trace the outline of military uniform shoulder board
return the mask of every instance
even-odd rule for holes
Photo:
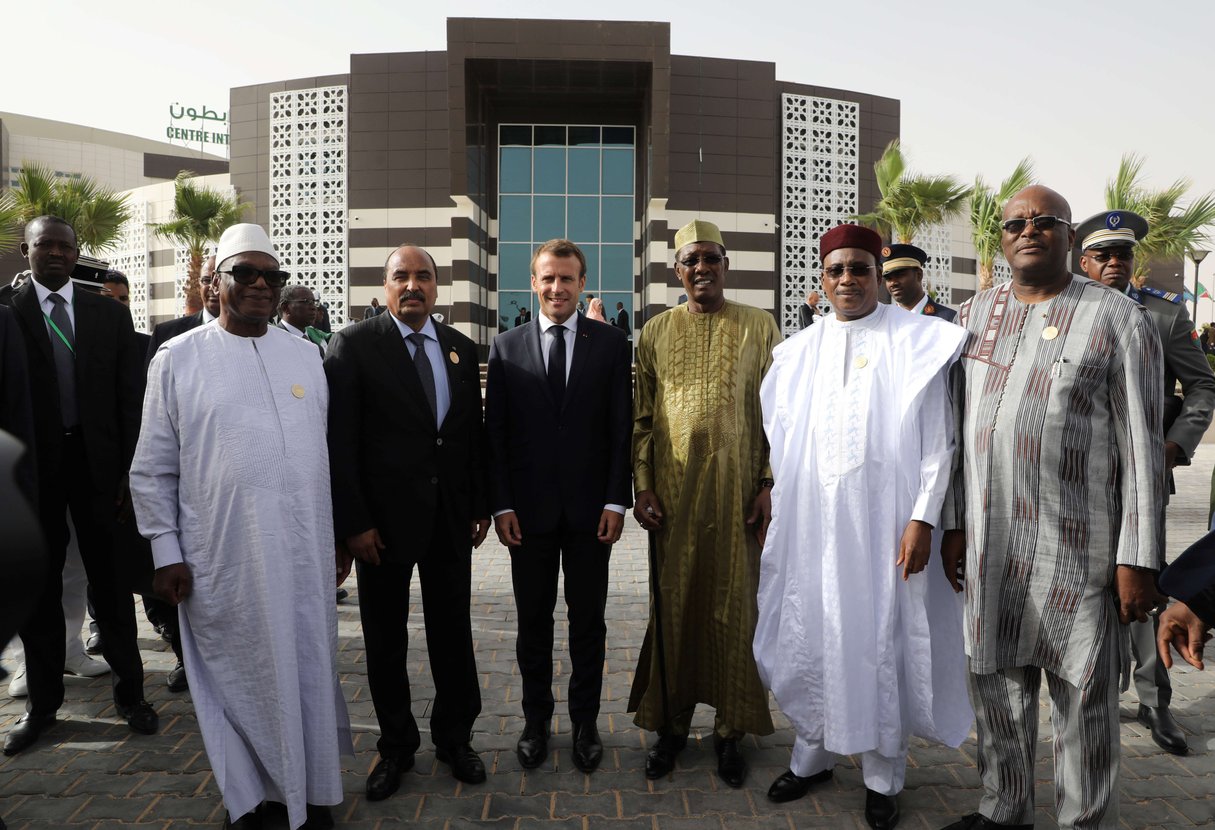
[[[1130,286],[1127,291],[1127,296],[1134,301],[1141,304],[1142,297],[1138,289],[1133,286]]]
[[[1171,303],[1176,304],[1180,303],[1183,299],[1182,295],[1172,292],[1165,291],[1151,286],[1144,286],[1138,290],[1144,294],[1163,299]]]

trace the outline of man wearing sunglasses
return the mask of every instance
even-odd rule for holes
[[[1158,338],[1146,310],[1127,297],[1069,272],[1068,261],[1074,238],[1069,203],[1049,188],[1034,185],[1014,195],[1003,211],[1002,246],[1013,280],[974,296],[958,312],[967,336],[952,392],[959,435],[952,480],[942,513],[944,568],[956,592],[966,588],[965,630],[971,700],[976,712],[979,773],[985,790],[978,811],[949,826],[949,830],[1033,827],[1039,689],[1045,672],[1053,709],[1056,809],[1061,829],[1118,826],[1119,734],[1118,701],[1121,645],[1130,620],[1144,621],[1160,599],[1154,586],[1161,559],[1164,452],[1161,431],[1163,366]]]
[[[916,314],[939,318],[951,322],[956,319],[956,311],[931,300],[923,288],[923,268],[929,258],[925,251],[914,245],[899,243],[882,248],[882,275],[884,284],[897,306]]]
[[[1204,354],[1181,296],[1152,286],[1135,287],[1131,283],[1136,243],[1149,232],[1147,220],[1131,211],[1119,210],[1100,212],[1076,226],[1081,268],[1089,278],[1123,293],[1146,308],[1158,334],[1164,358],[1164,454],[1170,483],[1164,498],[1172,491],[1172,469],[1179,465],[1188,465],[1210,423],[1215,405],[1215,377]],[[1169,711],[1172,691],[1168,670],[1158,657],[1156,646],[1157,617],[1144,623],[1130,623],[1131,648],[1136,663],[1134,677],[1138,701],[1137,720],[1149,728],[1154,742],[1170,753],[1182,755],[1188,751],[1187,739]],[[1182,395],[1177,397],[1176,388],[1180,380]]]
[[[209,323],[218,318],[220,310],[220,304],[218,292],[219,282],[215,275],[215,256],[210,256],[203,263],[200,278],[200,288],[204,307],[199,312],[157,324],[153,330],[144,363],[149,364],[161,345],[176,336],[204,324]]]
[[[948,401],[948,377],[966,334],[962,329],[904,313],[879,302],[881,239],[875,231],[855,225],[840,225],[821,237],[822,282],[834,314],[778,346],[760,391],[774,477],[772,522],[761,560],[755,652],[761,675],[797,733],[788,770],[771,785],[768,798],[781,803],[805,796],[815,784],[830,780],[837,755],[860,755],[866,791],[865,815],[870,827],[891,830],[899,820],[897,794],[903,789],[910,734],[957,747],[967,738],[973,718],[967,697],[961,627],[962,606],[939,569],[927,569],[952,460],[953,430]]]
[[[349,559],[335,553],[330,486],[325,453],[310,451],[325,444],[328,389],[316,346],[268,324],[287,276],[264,229],[244,222],[224,231],[216,254],[220,315],[214,324],[197,327],[163,344],[150,365],[140,438],[130,476],[140,530],[152,543],[156,594],[178,607],[185,667],[201,734],[228,814],[225,828],[261,828],[261,813],[286,811],[290,827],[333,827],[329,806],[342,802],[340,754],[353,754],[349,723],[335,666],[337,633],[333,591],[349,571]]]

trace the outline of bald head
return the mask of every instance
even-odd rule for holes
[[[1071,219],[1071,209],[1066,199],[1056,191],[1043,185],[1031,185],[1014,194],[1009,200],[1004,209],[1003,218],[1015,218],[1010,211],[1021,202],[1030,202],[1043,208],[1037,215],[1054,215],[1070,223]]]

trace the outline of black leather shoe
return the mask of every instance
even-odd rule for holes
[[[572,759],[576,768],[584,773],[591,773],[597,768],[601,761],[603,753],[603,746],[595,722],[591,721],[583,724],[575,724],[573,731],[573,740]]]
[[[1189,747],[1183,732],[1173,718],[1167,706],[1151,707],[1140,704],[1137,713],[1137,720],[1142,724],[1150,728],[1152,737],[1155,743],[1167,752],[1177,755],[1184,755],[1188,753]]]
[[[346,589],[342,588],[337,588],[336,593],[336,602],[340,603],[344,599],[348,598],[349,593]]]
[[[1019,824],[1013,825],[997,823],[978,813],[971,813],[941,830],[1033,830],[1034,824]]]
[[[331,810],[328,806],[306,804],[306,823],[302,825],[301,830],[332,830],[335,825]]]
[[[468,742],[446,747],[436,747],[436,757],[439,761],[450,765],[453,777],[460,781],[471,784],[483,783],[486,779],[486,771],[482,760]]]
[[[44,716],[34,716],[26,712],[9,731],[5,739],[3,750],[5,756],[15,755],[30,747],[43,731],[56,722],[55,714]]]
[[[103,652],[102,639],[100,633],[94,633],[87,639],[85,651],[90,655],[99,655]]]
[[[135,732],[149,735],[157,733],[159,725],[158,715],[146,700],[141,700],[134,704],[128,705],[116,705],[118,715],[127,721],[129,728]]]
[[[798,776],[788,769],[773,782],[766,795],[773,802],[782,803],[799,799],[805,796],[814,785],[831,780],[833,776],[833,770],[827,769],[806,777]]]
[[[538,721],[527,721],[516,748],[517,757],[522,767],[526,769],[535,769],[546,759],[548,752],[548,730],[546,722]]]
[[[900,812],[896,795],[884,795],[870,789],[866,788],[865,818],[871,828],[875,830],[892,830],[897,824],[900,817]]]
[[[740,748],[738,739],[731,738],[723,739],[715,736],[714,745],[718,760],[718,775],[725,783],[734,788],[741,787],[746,778],[748,767]]]
[[[414,755],[403,758],[382,757],[368,777],[366,785],[366,796],[368,801],[379,801],[387,798],[396,792],[399,787],[401,775],[414,767]]]
[[[659,737],[657,743],[647,754],[645,765],[645,777],[652,780],[661,778],[669,774],[673,770],[677,756],[685,748],[687,741],[687,736],[679,736],[668,735]]]
[[[183,663],[179,660],[176,665],[167,675],[167,684],[170,692],[179,693],[184,692],[188,690],[188,681]]]

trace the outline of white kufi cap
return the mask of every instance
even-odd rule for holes
[[[225,230],[220,238],[216,254],[216,261],[217,265],[232,256],[243,253],[254,252],[259,252],[267,254],[278,261],[278,257],[265,230],[259,224],[247,223],[241,223],[232,226]]]

